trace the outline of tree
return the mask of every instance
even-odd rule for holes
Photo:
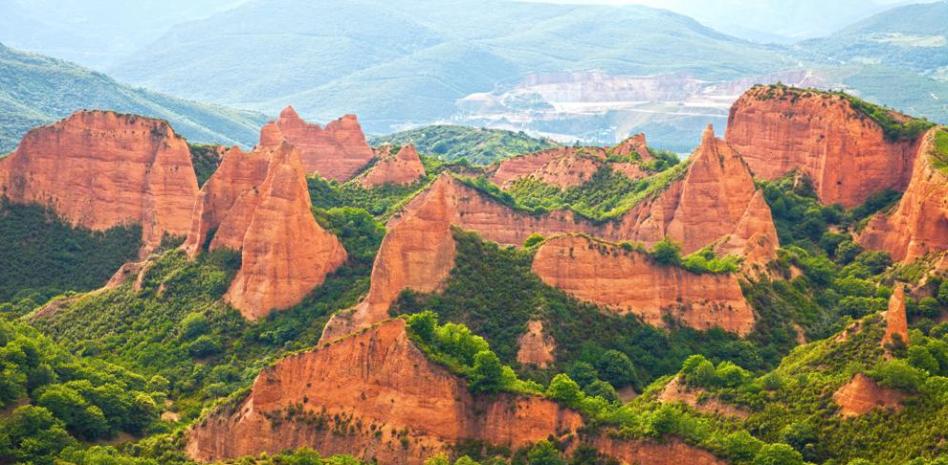
[[[189,340],[207,333],[210,329],[210,325],[205,315],[199,312],[192,312],[185,316],[180,323],[181,329],[180,328],[181,339]]]
[[[53,464],[52,457],[73,441],[65,429],[63,423],[59,420],[46,408],[29,405],[17,408],[0,426],[0,439],[6,436],[8,452],[13,455],[16,463]],[[0,452],[4,447],[0,446]]]
[[[503,366],[496,354],[489,350],[485,350],[477,353],[474,357],[474,362],[470,379],[470,389],[475,392],[486,392],[491,393],[500,391],[504,386]]]
[[[619,399],[618,395],[614,387],[604,380],[595,380],[584,388],[584,392],[589,396],[598,396],[610,402],[617,402]]]
[[[529,248],[541,243],[546,239],[543,236],[537,233],[534,233],[527,237],[524,243],[524,248]]]
[[[729,434],[721,440],[721,445],[728,458],[735,462],[748,462],[752,460],[763,446],[763,442],[753,436],[745,430],[740,430]]]
[[[637,374],[631,361],[627,355],[617,350],[611,349],[603,353],[596,362],[596,367],[601,377],[615,386],[624,386],[632,384],[637,380]]]
[[[880,385],[909,392],[916,392],[925,381],[926,375],[924,372],[912,366],[906,361],[902,359],[893,359],[880,363],[869,375],[878,381]]]
[[[437,315],[430,310],[411,315],[407,319],[409,330],[422,341],[426,343],[430,343],[433,341],[435,330],[437,323]]]
[[[686,384],[697,387],[715,387],[718,383],[717,374],[714,365],[703,356],[699,354],[695,354],[686,359],[682,366],[682,372]]]
[[[745,381],[751,377],[750,372],[735,364],[729,361],[724,361],[719,364],[715,371],[715,377],[719,383],[726,387],[736,387],[742,385]]]
[[[563,373],[561,373],[554,376],[549,385],[546,392],[547,397],[564,403],[570,406],[575,406],[584,396],[580,386],[567,375]]]
[[[781,443],[763,445],[752,461],[752,465],[800,465],[804,464],[802,454],[789,445]]]
[[[659,263],[665,265],[681,265],[681,247],[666,237],[656,243],[653,247],[651,253],[652,257]]]
[[[915,367],[926,371],[932,374],[939,374],[939,363],[930,351],[924,346],[916,345],[908,348],[907,354],[909,363]]]
[[[599,379],[599,373],[590,363],[579,361],[572,365],[568,371],[570,378],[574,380],[582,386],[586,386]]]
[[[530,450],[527,455],[527,465],[566,465],[566,462],[560,453],[551,442],[544,440],[536,443]]]

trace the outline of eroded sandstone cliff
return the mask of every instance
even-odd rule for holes
[[[884,335],[881,344],[885,347],[893,343],[898,339],[903,344],[907,345],[909,341],[908,327],[905,300],[905,290],[904,285],[897,283],[894,288],[888,304],[888,308],[885,314],[885,322],[886,326]]]
[[[306,446],[314,448],[325,454],[345,453],[387,464],[420,465],[426,458],[441,452],[451,453],[451,446],[466,439],[515,448],[553,436],[564,437],[576,433],[582,423],[580,415],[544,398],[512,395],[473,396],[463,381],[429,360],[409,339],[403,319],[387,321],[369,330],[323,344],[319,349],[288,357],[259,375],[248,398],[231,412],[219,412],[196,424],[187,435],[187,453],[196,460],[210,461]]]
[[[735,275],[695,274],[678,267],[661,265],[642,252],[599,241],[586,236],[573,234],[548,239],[536,252],[531,270],[546,284],[559,288],[578,299],[599,304],[620,314],[633,313],[654,326],[663,326],[667,317],[699,330],[717,327],[740,334],[748,334],[753,328],[755,320],[753,312],[743,295]]]
[[[870,378],[858,372],[849,382],[841,387],[834,393],[833,398],[840,408],[840,416],[848,417],[861,416],[876,408],[891,409],[897,410],[903,408],[901,403],[907,396],[899,391],[882,387]]]
[[[274,310],[287,308],[298,303],[313,289],[324,282],[327,275],[334,271],[346,261],[347,253],[339,240],[317,224],[313,216],[305,173],[298,150],[285,143],[270,153],[266,177],[260,185],[246,192],[238,199],[236,209],[242,212],[252,212],[247,216],[241,214],[233,221],[246,224],[241,247],[241,266],[224,298],[249,319],[257,319]],[[218,231],[223,231],[232,218],[228,216]]]
[[[889,213],[880,213],[871,219],[866,227],[857,237],[857,242],[865,248],[887,251],[894,260],[909,262],[932,252],[938,252],[948,249],[948,173],[933,166],[936,148],[934,141],[941,131],[948,131],[939,127],[930,131],[923,139],[908,186],[896,209]]]
[[[746,160],[756,177],[772,180],[794,170],[802,171],[813,179],[820,200],[826,204],[839,203],[848,208],[860,205],[872,194],[888,189],[903,191],[910,179],[917,140],[889,140],[880,125],[857,109],[843,96],[815,91],[777,86],[756,86],[745,93],[734,103],[730,111],[726,139]],[[894,119],[908,118],[893,112]]]
[[[37,203],[47,206],[71,224],[95,230],[102,230],[125,224],[142,224],[143,253],[152,250],[166,236],[184,236],[190,227],[190,214],[198,188],[187,142],[178,136],[165,121],[104,111],[80,111],[59,122],[31,130],[23,139],[15,152],[0,161],[0,192],[14,203]]]
[[[374,156],[372,149],[368,144],[356,116],[346,115],[327,124],[324,128],[318,125],[305,122],[291,106],[287,106],[280,114],[278,119],[269,123],[261,130],[260,146],[274,146],[285,140],[300,150],[303,166],[307,174],[315,173],[325,178],[340,181],[349,180],[368,164]]]
[[[518,351],[516,357],[517,362],[526,366],[532,366],[540,368],[546,368],[552,364],[555,360],[555,351],[556,347],[555,340],[545,332],[543,322],[539,320],[531,320],[527,322],[527,330],[518,339]]]
[[[364,187],[369,189],[386,185],[406,185],[414,183],[425,176],[426,171],[414,146],[410,144],[404,146],[395,154],[390,153],[391,147],[384,147],[378,151],[378,161],[359,178],[359,183]]]
[[[425,459],[442,452],[455,457],[459,443],[477,443],[516,449],[548,438],[560,439],[570,452],[582,441],[625,464],[660,465],[687,463],[719,465],[726,463],[710,453],[672,439],[660,442],[617,439],[607,430],[585,431],[583,418],[576,412],[539,396],[503,394],[473,396],[464,381],[428,359],[409,338],[403,319],[387,320],[364,331],[321,344],[318,349],[289,356],[257,376],[249,396],[232,407],[224,407],[195,423],[186,434],[186,451],[192,459],[207,462],[301,447],[315,448],[322,454],[351,454],[363,460],[391,465],[421,465]]]

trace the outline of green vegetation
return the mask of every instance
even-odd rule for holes
[[[103,285],[123,263],[136,257],[142,231],[139,226],[117,227],[101,232],[72,227],[41,206],[11,204],[4,198],[0,198],[0,264],[0,315],[20,315],[47,301],[50,297],[68,291],[85,291]]]
[[[0,411],[8,412],[0,415],[0,462],[50,464],[63,448],[80,440],[94,440],[110,438],[121,432],[139,435],[148,432],[159,432],[165,427],[158,423],[159,403],[167,395],[167,381],[160,377],[146,378],[117,366],[89,358],[76,357],[28,325],[0,320]]]
[[[945,175],[948,175],[948,128],[942,128],[934,134],[934,148],[931,154],[933,162],[933,166],[937,169],[941,170]]]
[[[192,162],[197,179],[199,187],[204,185],[204,184],[216,170],[221,161],[218,151],[219,146],[206,144],[188,144],[191,155]]]
[[[369,140],[374,146],[387,143],[401,145],[412,143],[420,153],[429,154],[446,161],[457,161],[463,159],[478,165],[486,165],[510,157],[557,147],[556,143],[549,139],[532,137],[523,132],[516,132],[496,129],[476,128],[461,126],[435,125],[400,132],[385,136],[374,137]]]
[[[643,323],[633,316],[618,316],[569,297],[561,291],[545,285],[530,271],[533,250],[500,246],[480,239],[476,234],[456,231],[457,251],[456,267],[452,270],[443,293],[424,295],[405,291],[393,307],[393,313],[417,313],[424,310],[435,311],[443,321],[462,323],[486,339],[503,362],[516,366],[517,338],[525,331],[528,320],[539,318],[557,343],[557,363],[552,369],[542,372],[521,369],[521,373],[543,382],[557,370],[585,374],[576,378],[584,388],[598,379],[611,382],[615,387],[633,386],[640,389],[659,376],[675,372],[689,355],[700,353],[714,360],[728,360],[757,370],[776,365],[780,356],[792,347],[793,340],[772,342],[762,335],[752,343],[718,329],[698,331],[669,322],[674,330],[667,332]]]
[[[570,209],[583,217],[600,222],[616,219],[639,203],[661,192],[673,182],[683,176],[687,169],[688,163],[679,163],[657,174],[633,181],[624,175],[614,171],[607,164],[600,168],[589,181],[581,185],[562,190],[531,177],[523,178],[514,182],[506,192],[494,185],[484,177],[472,178],[458,178],[469,185],[514,208],[538,214],[560,209]]]

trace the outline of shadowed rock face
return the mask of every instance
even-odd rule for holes
[[[485,396],[471,394],[464,381],[428,359],[407,336],[404,319],[387,320],[367,330],[322,344],[318,349],[289,356],[257,376],[249,396],[235,407],[219,409],[186,432],[186,453],[195,460],[207,462],[266,452],[271,453],[306,446],[328,454],[351,454],[361,459],[389,465],[421,465],[425,459],[439,453],[456,454],[454,447],[465,440],[515,449],[552,437],[561,439],[572,449],[580,441],[588,441],[623,462],[647,465],[669,465],[675,463],[724,464],[709,453],[672,440],[665,444],[614,439],[607,433],[584,439],[580,414],[541,397],[504,394]]]
[[[876,408],[895,409],[902,409],[901,401],[905,399],[905,394],[899,391],[882,387],[865,375],[858,373],[850,381],[835,392],[833,396],[834,401],[840,406],[840,415],[847,417],[861,416]]]
[[[355,115],[346,115],[327,124],[325,128],[304,122],[292,107],[288,106],[281,113],[278,119],[267,124],[261,129],[260,146],[275,146],[285,140],[300,150],[302,163],[307,174],[315,173],[325,178],[342,182],[351,179],[375,156],[367,141]]]
[[[391,147],[385,147],[379,151],[379,160],[360,177],[359,182],[365,188],[379,187],[387,184],[392,185],[406,185],[414,183],[425,176],[425,170],[420,158],[414,146],[410,144],[404,146],[395,154],[388,153]]]
[[[812,177],[820,200],[826,204],[839,203],[848,208],[860,205],[872,194],[888,189],[903,191],[911,175],[917,141],[911,140],[894,142],[886,139],[883,129],[874,121],[852,107],[848,100],[839,96],[805,90],[759,86],[751,89],[735,102],[730,111],[726,139],[746,160],[756,177],[772,180],[798,169]]]
[[[142,225],[143,254],[159,244],[164,235],[181,236],[186,234],[190,225],[190,214],[197,192],[197,183],[187,143],[175,134],[166,121],[102,111],[80,111],[57,123],[30,130],[14,153],[0,160],[0,192],[14,203],[37,203],[49,207],[72,225],[101,231],[118,225],[138,223]]]
[[[559,288],[579,299],[602,305],[620,314],[633,313],[654,326],[664,326],[664,317],[669,316],[695,329],[707,329],[717,327],[740,334],[748,334],[753,328],[755,320],[753,312],[744,297],[735,275],[694,274],[677,267],[664,266],[653,261],[647,254],[577,235],[567,235],[547,240],[537,251],[531,268],[546,284]]]
[[[259,375],[248,398],[232,412],[219,412],[193,427],[188,434],[187,453],[202,462],[305,446],[313,447],[323,454],[345,453],[387,464],[421,464],[426,458],[441,452],[451,453],[450,447],[463,440],[474,440],[516,448],[547,438],[575,433],[582,424],[581,415],[539,397],[503,395],[480,397],[472,396],[463,381],[429,360],[410,340],[406,332],[404,320],[397,319],[385,322],[367,331],[331,342],[316,350],[288,357]],[[299,406],[305,413],[275,425],[267,417],[281,414],[290,406]],[[340,419],[352,426],[351,434],[339,435],[333,432],[340,427]],[[306,415],[327,422],[320,428],[303,420]]]
[[[286,143],[275,146],[260,147],[251,153],[244,153],[237,148],[230,149],[225,155],[220,167],[203,187],[194,209],[191,229],[183,248],[193,257],[202,251],[211,234],[209,250],[225,248],[241,251],[241,267],[224,298],[249,319],[257,319],[274,310],[290,307],[298,303],[346,260],[347,254],[339,240],[316,223],[312,215],[310,198],[298,150]]]
[[[909,184],[896,209],[890,213],[881,213],[872,218],[856,241],[866,248],[886,251],[897,261],[910,262],[929,253],[942,251],[948,248],[948,174],[932,166],[932,153],[934,149],[934,135],[939,129],[934,129],[927,134],[921,144]]]

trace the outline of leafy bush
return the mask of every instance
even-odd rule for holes
[[[650,254],[655,260],[657,262],[664,265],[681,265],[681,247],[677,244],[667,238],[663,238],[663,239],[655,243],[650,253]]]

